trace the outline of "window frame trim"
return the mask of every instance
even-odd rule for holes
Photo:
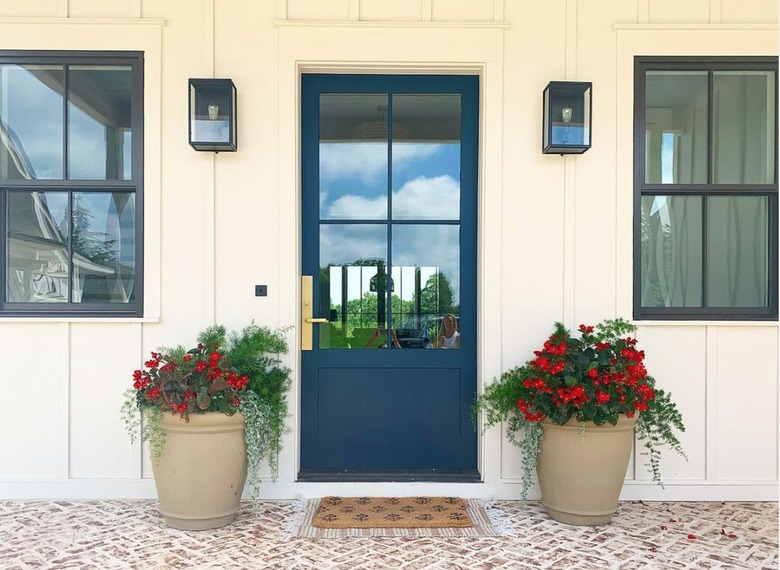
[[[144,86],[145,80],[144,51],[134,50],[0,50],[0,64],[25,65],[121,65],[130,67],[132,76],[131,91],[131,180],[83,180],[66,178],[68,156],[67,141],[68,131],[67,122],[63,126],[63,139],[65,143],[63,150],[63,179],[36,180],[34,185],[25,180],[0,180],[0,253],[2,260],[0,267],[0,319],[9,318],[60,319],[64,317],[73,318],[129,318],[138,319],[144,317],[144,211]],[[134,281],[135,301],[125,304],[103,303],[18,303],[6,301],[7,243],[6,219],[7,215],[7,190],[38,189],[67,192],[70,197],[74,192],[90,189],[110,192],[114,189],[126,189],[135,195],[135,272]],[[63,97],[63,114],[67,108],[67,97]],[[70,253],[68,263],[73,265]],[[70,277],[68,286],[72,289]]]
[[[635,320],[702,321],[772,321],[778,319],[778,200],[778,111],[780,96],[778,92],[778,59],[774,56],[722,56],[712,57],[690,56],[634,56],[633,175],[633,221],[632,225],[633,283],[633,316]],[[649,307],[641,305],[641,201],[643,196],[661,195],[716,196],[737,195],[767,197],[768,234],[768,272],[767,287],[768,303],[766,307]],[[649,184],[644,182],[645,162],[645,145],[646,73],[654,71],[707,71],[708,101],[707,180],[712,176],[712,145],[713,113],[711,85],[713,74],[718,71],[774,71],[775,88],[774,157],[774,182],[770,184]],[[702,219],[702,301],[706,304],[706,215]],[[706,208],[706,200],[702,200],[702,209]]]

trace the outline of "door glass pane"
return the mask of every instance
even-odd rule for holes
[[[645,307],[701,307],[702,301],[702,198],[698,196],[643,196],[641,202],[641,305]]]
[[[394,225],[392,245],[393,265],[391,272],[395,288],[392,298],[392,319],[399,343],[404,348],[460,348],[459,318],[460,296],[460,230],[458,225],[410,225]]]
[[[90,303],[127,303],[133,299],[135,280],[135,203],[133,194],[124,192],[93,192],[89,193],[73,193],[73,286],[72,301]]]
[[[84,180],[129,180],[131,176],[131,68],[122,66],[71,66],[69,70],[68,119],[69,132],[68,149],[69,179]]]
[[[386,94],[321,94],[320,99],[319,145],[320,217],[327,220],[368,219],[387,219],[388,137],[388,98]]]
[[[708,198],[707,205],[708,226],[707,237],[707,264],[708,287],[707,305],[713,307],[766,307],[768,303],[767,287],[769,270],[768,225],[768,198],[759,196],[720,196]]]
[[[0,65],[0,141],[0,179],[63,179],[63,106],[64,72],[62,66]]]
[[[645,182],[649,184],[676,184],[707,183],[707,123],[708,103],[707,89],[708,77],[707,72],[677,71],[658,71],[646,73],[646,131]]]
[[[7,196],[7,249],[6,264],[7,270],[6,301],[11,302],[59,303],[68,301],[68,237],[67,192],[8,191]]]
[[[393,119],[394,135],[392,145],[392,166],[393,184],[392,211],[394,219],[408,219],[458,220],[460,200],[461,98],[459,94],[393,95]]]
[[[719,184],[771,184],[774,180],[775,156],[775,81],[774,72],[764,71],[746,72],[742,71],[714,72],[713,83],[713,103],[714,107],[713,126],[714,157],[713,164],[713,182]]]
[[[342,225],[321,225],[320,232],[320,301],[314,305],[320,307],[320,316],[329,319],[330,323],[318,325],[320,334],[319,347],[356,349],[380,347],[389,338],[386,333],[387,321],[386,292],[389,284],[387,278],[387,230],[385,225],[366,225],[362,224]]]

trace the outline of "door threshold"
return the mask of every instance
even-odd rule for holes
[[[439,469],[417,470],[399,470],[327,469],[301,469],[298,474],[297,481],[302,482],[430,482],[453,483],[478,483],[482,481],[478,469]]]

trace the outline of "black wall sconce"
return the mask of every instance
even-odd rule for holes
[[[582,154],[591,147],[592,95],[592,82],[569,82],[553,81],[548,84],[543,93],[543,125],[542,148],[544,154]]]
[[[189,79],[189,144],[198,151],[230,152],[237,150],[237,95],[236,88],[231,79]]]

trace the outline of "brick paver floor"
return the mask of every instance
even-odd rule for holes
[[[0,501],[0,567],[4,570],[43,569],[103,570],[124,569],[188,569],[379,570],[395,568],[413,570],[515,570],[543,568],[573,570],[636,569],[778,569],[778,503],[687,503],[622,502],[612,524],[595,527],[574,527],[552,521],[535,502],[524,508],[519,502],[497,501],[494,507],[508,525],[504,537],[416,538],[294,538],[286,528],[296,511],[292,501],[260,501],[254,510],[247,502],[232,525],[211,531],[187,532],[167,528],[157,510],[155,500],[67,501],[4,501]]]

